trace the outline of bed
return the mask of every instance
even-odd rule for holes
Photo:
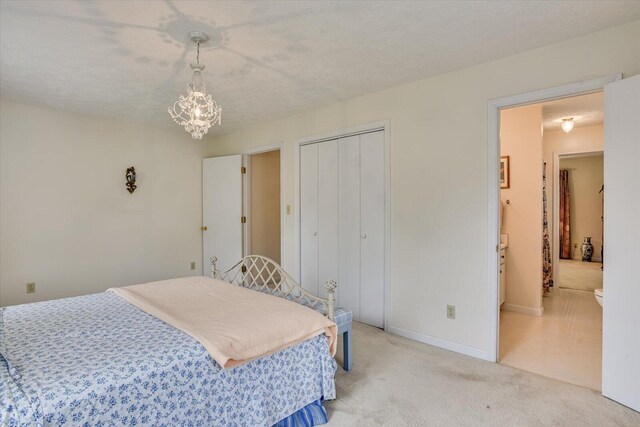
[[[134,305],[115,292],[97,294],[2,308],[0,314],[0,424],[9,426],[36,425],[79,425],[96,426],[119,425],[182,425],[231,426],[314,425],[327,421],[321,401],[335,398],[335,362],[330,351],[330,341],[322,334],[295,343],[276,352],[248,360],[231,368],[223,368],[197,339]],[[300,288],[284,270],[274,262],[262,257],[248,256],[227,271],[218,271],[212,258],[212,280],[233,284],[233,288],[246,288],[251,293],[270,294],[289,304],[302,304],[322,312],[331,320],[333,313],[334,282],[328,283],[328,299],[317,298]],[[156,282],[159,290],[164,282]]]

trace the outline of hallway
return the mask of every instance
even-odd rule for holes
[[[593,292],[567,289],[554,289],[543,301],[545,309],[543,317],[539,317],[507,311],[501,311],[500,328],[500,363],[555,379],[601,391],[602,341],[602,309],[596,301]]]

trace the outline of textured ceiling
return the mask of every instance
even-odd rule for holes
[[[187,43],[187,32],[196,30],[207,32],[213,41],[201,51],[201,61],[206,64],[205,81],[223,107],[223,124],[209,133],[223,133],[315,107],[330,104],[397,85],[543,46],[640,18],[640,2],[630,1],[532,1],[402,2],[346,1],[208,2],[167,0],[163,1],[1,1],[0,6],[0,98],[80,113],[174,127],[166,108],[183,92],[190,78],[188,63],[194,60],[193,46]]]
[[[604,113],[604,100],[603,91],[590,94],[561,99],[543,103],[543,125],[545,131],[561,129],[562,118],[574,118],[575,123],[574,127],[589,126],[603,123]]]

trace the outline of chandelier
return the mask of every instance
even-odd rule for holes
[[[207,94],[202,75],[205,66],[199,62],[200,44],[206,42],[209,38],[205,33],[199,32],[189,32],[190,39],[196,44],[196,62],[190,64],[193,74],[191,82],[187,88],[187,96],[180,95],[177,101],[167,110],[175,122],[184,128],[191,135],[193,139],[202,139],[203,135],[206,134],[211,126],[216,123],[221,125],[221,106],[217,104],[210,94]]]

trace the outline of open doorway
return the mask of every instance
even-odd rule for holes
[[[245,159],[246,175],[245,186],[246,190],[245,205],[246,218],[245,239],[246,255],[260,255],[271,259],[280,265],[282,261],[281,222],[281,167],[280,163],[281,153],[280,148],[246,155]]]
[[[202,206],[203,269],[205,274],[209,271],[210,258],[215,256],[221,269],[230,268],[244,256],[251,255],[261,255],[272,259],[278,264],[282,263],[281,164],[281,146],[262,147],[247,153],[207,158],[203,159]]]
[[[501,180],[501,211],[499,360],[503,364],[601,391],[602,343],[602,310],[596,297],[596,290],[602,290],[601,250],[603,238],[602,227],[603,152],[604,147],[602,91],[500,110]]]
[[[558,180],[558,203],[554,203],[554,217],[560,218],[557,226],[558,236],[558,253],[556,283],[558,288],[598,293],[603,288],[603,258],[604,236],[603,226],[604,176],[604,151],[588,151],[578,153],[557,155],[559,171],[555,176]]]

